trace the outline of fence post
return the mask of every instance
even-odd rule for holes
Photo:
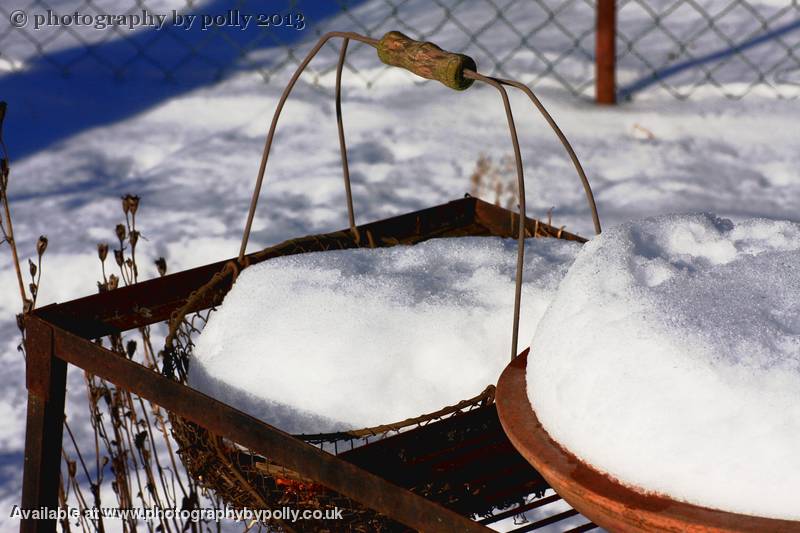
[[[615,78],[616,64],[616,0],[598,0],[596,16],[596,47],[595,51],[596,73],[595,87],[596,95],[595,100],[597,104],[616,104],[616,82]]]

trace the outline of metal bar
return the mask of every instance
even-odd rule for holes
[[[48,305],[35,310],[34,314],[61,328],[85,338],[94,338],[168,320],[173,312],[183,306],[191,293],[206,283],[232,259],[227,260],[140,282],[136,284],[58,304]],[[463,198],[433,207],[361,225],[356,228],[361,232],[370,231],[379,242],[385,237],[400,240],[421,236],[457,234],[459,230],[480,222],[475,206],[481,205],[483,214],[492,213],[498,222],[492,226],[498,230],[504,221],[508,225],[508,211],[473,198]],[[247,262],[252,264],[269,258],[292,253],[281,248],[280,243],[265,255],[264,250],[246,255]],[[346,230],[314,236],[316,241],[325,242],[330,239],[332,245]],[[534,221],[528,219],[527,224],[533,228]]]
[[[518,225],[518,215],[507,210],[477,199],[475,212],[477,222],[489,229],[492,235],[507,237],[516,233],[513,229]],[[564,239],[583,243],[588,242],[585,238],[534,219],[528,218],[526,222],[526,229],[529,235],[537,235]]]
[[[463,77],[483,82],[493,87],[499,92],[503,102],[515,157],[518,191],[519,212],[520,216],[518,231],[518,248],[515,284],[515,297],[512,332],[511,351],[511,361],[517,356],[522,279],[524,260],[525,223],[526,213],[526,196],[522,161],[517,132],[507,92],[499,81],[493,78],[485,76],[475,71],[465,70]]]
[[[347,205],[349,226],[355,237],[358,238],[358,232],[356,227],[352,195],[346,143],[344,131],[342,110],[341,105],[341,82],[342,74],[349,42],[349,38],[344,38],[341,47],[337,67],[335,89],[335,107],[336,113],[338,134],[342,164],[343,177],[344,181]]]
[[[522,505],[510,510],[490,516],[478,522],[482,524],[488,524],[497,522],[523,513],[549,504],[561,500],[561,497],[554,493],[553,495],[535,500],[527,504]]]
[[[213,433],[225,436],[289,468],[410,527],[423,531],[487,533],[489,529],[445,508],[303,442],[276,428],[203,394],[169,379],[158,373],[52,325],[55,355],[60,358],[206,428]],[[31,327],[46,326],[36,315],[28,318]]]
[[[616,81],[615,77],[616,69],[616,0],[598,0],[596,15],[596,48],[595,52],[596,82],[596,103],[609,105],[616,103]]]
[[[28,400],[22,498],[21,508],[31,510],[45,508],[51,510],[58,509],[58,502],[66,385],[66,363],[54,356],[54,337],[52,329],[47,323],[29,316],[26,320],[26,379],[28,390]],[[56,519],[43,520],[23,519],[20,523],[20,533],[49,533],[56,531]]]

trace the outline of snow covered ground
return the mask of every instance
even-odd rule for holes
[[[16,145],[26,157],[13,161],[10,189],[17,239],[23,257],[32,256],[36,237],[46,233],[50,240],[38,302],[45,304],[94,292],[100,268],[94,250],[98,241],[114,241],[113,226],[120,221],[119,196],[129,192],[143,197],[137,220],[147,241],[139,244],[145,276],[156,275],[151,260],[165,255],[171,272],[236,255],[267,125],[287,74],[266,86],[259,75],[245,70],[217,84],[199,84],[187,90],[158,90],[151,79],[114,84],[103,71],[70,78],[34,77],[29,84],[0,82],[18,128],[4,131],[13,159]],[[690,101],[677,101],[661,93],[645,93],[623,106],[604,109],[577,99],[553,84],[545,84],[538,93],[572,142],[594,187],[601,218],[605,227],[656,214],[711,211],[736,221],[749,216],[800,221],[800,146],[796,127],[800,112],[797,101],[776,100],[757,91],[740,101],[723,100],[716,90],[701,91]],[[357,220],[364,222],[455,199],[471,189],[469,177],[481,152],[497,159],[512,153],[502,107],[495,90],[478,86],[459,94],[434,83],[419,84],[405,71],[383,71],[369,50],[352,48],[361,75],[345,76],[344,108]],[[294,236],[346,227],[330,76],[319,78],[326,91],[301,81],[283,113],[249,250]],[[525,163],[529,214],[541,217],[554,205],[554,224],[591,237],[591,221],[578,180],[557,141],[525,99],[512,95]],[[24,370],[13,317],[20,307],[13,273],[8,259],[0,266],[0,363],[4,367],[0,405],[0,510],[8,510],[19,500],[25,413]],[[83,396],[81,375],[70,375],[71,402]],[[0,515],[0,530],[16,530],[16,521]],[[367,90],[362,78],[380,75],[380,83]],[[367,2],[360,9],[378,14],[379,2]],[[508,68],[524,72],[524,56]],[[493,44],[501,47],[508,36],[499,33]],[[442,36],[443,47],[455,37],[453,32]],[[268,62],[271,49],[264,49],[261,59]]]

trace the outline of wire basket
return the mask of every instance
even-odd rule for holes
[[[524,182],[516,132],[504,85],[517,87],[526,92],[565,145],[584,185],[597,232],[600,228],[589,184],[567,140],[530,90],[516,82],[485,77],[477,73],[473,59],[444,51],[430,43],[416,43],[398,32],[391,32],[378,41],[352,33],[334,32],[324,35],[303,61],[281,97],[269,131],[238,259],[230,262],[207,283],[194,291],[184,306],[171,316],[164,352],[163,374],[184,384],[192,357],[193,338],[199,334],[216,306],[220,305],[241,271],[251,265],[277,257],[310,252],[416,244],[429,239],[468,236],[516,237],[519,242],[515,308],[512,335],[512,356],[516,356],[524,238],[549,237],[585,241],[581,237],[525,217]],[[477,80],[496,87],[503,98],[516,159],[520,214],[513,213],[472,198],[361,226],[355,225],[341,112],[341,76],[347,45],[351,38],[375,46],[382,61],[408,69],[424,77],[437,80],[454,89],[463,90]],[[277,122],[285,102],[300,74],[321,47],[334,36],[343,39],[336,80],[336,109],[350,229],[293,239],[246,256],[245,251]],[[307,520],[291,524],[274,520],[269,525],[287,530],[308,531],[403,531],[407,528],[314,481],[176,415],[170,414],[174,437],[179,445],[179,454],[189,473],[203,486],[213,490],[227,504],[235,507],[273,509],[285,506],[318,510],[337,509],[342,512],[342,520]],[[482,409],[494,409],[494,385],[490,385],[471,398],[418,417],[369,428],[341,432],[294,436],[348,460],[348,452],[359,446],[425,427],[436,429],[436,424],[452,420],[443,436],[451,445],[473,438],[476,431],[488,431],[468,415]],[[421,478],[407,488],[466,515],[488,515],[494,508],[505,507],[519,500],[519,493],[487,500],[475,496],[497,480],[456,479],[443,475],[434,480]],[[396,452],[410,466],[420,451],[400,447]],[[537,485],[521,482],[528,495]]]

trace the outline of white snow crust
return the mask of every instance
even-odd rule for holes
[[[318,252],[275,258],[244,270],[199,337],[188,376],[191,386],[290,432],[316,432],[368,426],[397,421],[436,410],[474,396],[496,380],[509,359],[517,242],[509,238],[470,237],[449,239],[435,239],[412,246]],[[536,239],[527,243],[522,304],[521,338],[528,339],[580,245],[554,239]]]
[[[587,243],[577,257],[535,333],[528,368],[528,394],[533,407],[547,432],[570,452],[627,485],[704,506],[753,515],[800,520],[800,268],[800,223],[751,219],[736,223],[711,215],[668,215],[622,224]]]

